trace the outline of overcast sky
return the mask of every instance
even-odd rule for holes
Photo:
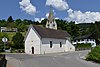
[[[15,19],[22,18],[20,19],[36,20],[40,20],[47,17],[48,15],[49,10],[50,12],[50,5],[51,5],[56,19],[57,18],[64,19],[68,21],[76,21],[76,23],[90,23],[96,21],[100,21],[100,0],[0,0],[0,19],[6,19],[10,16],[11,16]]]

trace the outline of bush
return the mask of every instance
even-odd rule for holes
[[[0,52],[3,52],[4,50],[3,51],[4,47],[4,46],[0,44]]]
[[[12,48],[11,53],[24,53],[24,49],[13,49]]]
[[[89,52],[86,58],[86,60],[93,61],[99,63],[100,63],[100,46],[97,46],[90,51],[92,52]]]
[[[12,40],[14,44],[13,47],[13,48],[18,49],[23,49],[24,47],[24,36],[19,32],[18,32],[13,36]]]
[[[80,50],[89,49],[92,47],[90,43],[85,43],[87,44],[82,43],[78,43],[76,46],[76,50]]]

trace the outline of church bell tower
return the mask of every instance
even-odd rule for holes
[[[53,12],[51,8],[50,9],[49,15],[47,19],[46,28],[55,29],[57,30],[57,24],[55,20]]]

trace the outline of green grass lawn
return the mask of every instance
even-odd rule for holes
[[[13,37],[16,33],[17,32],[0,32],[0,34],[5,35],[8,37],[9,41],[11,41]],[[25,37],[26,32],[25,34],[25,32],[21,32],[24,37]]]

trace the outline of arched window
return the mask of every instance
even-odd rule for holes
[[[62,46],[62,42],[60,42],[60,49]]]
[[[50,48],[52,48],[53,44],[52,45],[52,41],[50,41]]]

